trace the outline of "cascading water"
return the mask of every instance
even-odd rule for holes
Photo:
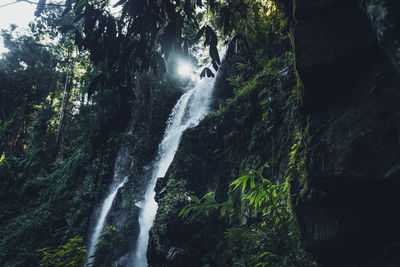
[[[210,78],[203,78],[202,80],[196,81],[195,86],[184,94],[183,94],[174,107],[167,123],[167,127],[164,134],[162,141],[159,146],[158,155],[153,165],[153,169],[151,179],[146,189],[145,196],[139,218],[140,233],[137,241],[135,254],[133,256],[133,262],[131,266],[136,267],[147,267],[147,261],[146,254],[149,236],[149,232],[154,220],[158,206],[155,200],[155,187],[157,178],[165,176],[167,170],[173,159],[180,142],[181,136],[186,129],[196,126],[209,112],[209,108],[215,80]]]
[[[108,193],[101,206],[99,210],[98,217],[96,224],[92,232],[88,249],[87,259],[89,264],[88,265],[92,264],[94,261],[94,255],[96,251],[96,245],[103,229],[105,225],[107,216],[110,211],[115,198],[119,190],[126,182],[130,173],[131,173],[133,165],[133,160],[128,154],[126,150],[122,148],[119,152],[115,163],[113,181],[109,188]]]

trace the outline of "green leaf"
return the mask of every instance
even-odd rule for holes
[[[247,184],[248,179],[247,179],[243,181],[242,184],[242,193],[245,191]]]
[[[221,216],[225,216],[227,209],[225,206],[222,206],[220,211],[221,215]]]
[[[215,200],[213,196],[213,193],[215,192],[210,192],[208,193],[203,196],[203,200],[204,199],[210,202],[215,202]]]
[[[265,178],[262,179],[263,184],[267,184],[268,185],[272,184],[271,181]]]
[[[192,195],[191,197],[190,195],[190,199],[194,201],[195,203],[200,204],[200,199],[196,196]]]
[[[261,258],[267,256],[272,255],[272,253],[267,251],[267,252],[262,253],[260,256]]]
[[[202,27],[196,35],[193,41],[193,43],[197,43],[199,40],[203,35],[206,27]]]
[[[255,187],[255,181],[253,180],[255,180],[253,175],[251,178],[251,189],[254,189]]]

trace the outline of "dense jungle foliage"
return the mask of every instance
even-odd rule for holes
[[[145,76],[154,81],[160,81],[160,96],[168,94],[169,86],[179,87],[187,81],[176,76],[176,58],[182,57],[197,65],[203,64],[198,60],[205,52],[212,62],[197,75],[213,77],[222,64],[217,50],[224,45],[254,55],[253,59],[237,64],[239,73],[229,79],[234,89],[234,94],[216,113],[221,114],[239,99],[258,93],[257,104],[263,107],[264,126],[269,127],[275,118],[273,99],[268,91],[268,75],[279,76],[277,65],[293,64],[294,58],[291,43],[293,1],[251,0],[122,0],[110,4],[110,0],[70,0],[53,2],[40,0],[37,6],[35,23],[30,24],[30,33],[20,34],[14,25],[1,33],[7,51],[0,60],[0,197],[1,201],[0,262],[6,266],[80,266],[85,260],[86,247],[84,238],[87,234],[93,208],[102,198],[112,178],[113,167],[120,143],[129,142],[128,131],[139,78]],[[218,203],[211,193],[201,199],[191,196],[194,203],[184,209],[182,215],[209,213],[210,208],[220,208],[221,215],[227,217],[226,237],[239,266],[301,266],[315,264],[303,250],[290,202],[290,180],[274,181],[265,176],[266,163],[255,160],[245,176],[233,181],[226,202]],[[301,84],[296,84],[287,96],[286,104],[295,106],[301,102]],[[301,160],[297,159],[297,147],[293,147],[293,171],[301,171]],[[103,246],[111,246],[109,240],[103,242]],[[298,146],[302,145],[300,133]]]

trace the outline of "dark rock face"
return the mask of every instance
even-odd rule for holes
[[[400,2],[395,0],[361,0],[360,2],[365,12],[368,16],[375,31],[379,44],[381,45],[397,71],[400,72],[400,27],[400,23],[398,17],[400,10]]]
[[[104,249],[96,253],[96,259],[95,266],[127,266],[131,259],[130,254],[135,248],[135,241],[139,235],[138,217],[140,209],[135,204],[142,200],[148,181],[151,176],[151,170],[150,166],[156,155],[157,150],[165,129],[166,122],[172,109],[182,92],[180,88],[182,85],[175,81],[167,77],[158,77],[159,80],[150,75],[143,75],[138,79],[135,92],[136,94],[132,117],[131,128],[122,145],[127,151],[129,157],[128,164],[134,164],[125,171],[124,176],[128,176],[128,181],[119,191],[114,201],[113,205],[107,218],[107,225],[114,225],[121,236],[113,249]]]
[[[361,1],[363,9],[358,6],[356,1],[306,1],[298,5],[297,10],[298,25],[295,34],[296,43],[297,67],[304,86],[304,101],[303,112],[309,115],[313,139],[307,158],[309,180],[315,192],[314,199],[300,203],[297,207],[297,214],[302,230],[305,243],[313,254],[326,266],[392,266],[393,262],[400,263],[400,259],[394,252],[399,248],[400,234],[399,225],[400,217],[396,212],[400,198],[395,189],[400,185],[400,125],[399,121],[400,107],[400,78],[396,69],[399,61],[395,52],[400,47],[396,41],[400,36],[396,29],[398,18],[394,18],[393,12],[398,8],[399,1]]]
[[[215,189],[217,198],[224,199],[229,182],[245,170],[264,162],[273,162],[275,181],[283,178],[288,169],[288,156],[296,132],[307,123],[311,141],[305,149],[305,165],[310,193],[306,196],[300,194],[301,182],[294,181],[292,198],[304,245],[318,260],[323,266],[400,266],[400,260],[400,217],[397,213],[400,201],[400,196],[397,192],[400,185],[400,89],[399,61],[400,51],[398,24],[400,20],[397,16],[400,2],[395,0],[305,0],[295,2],[297,24],[294,31],[296,67],[304,88],[299,107],[301,122],[296,120],[295,107],[289,106],[285,116],[272,120],[273,132],[263,132],[262,108],[257,105],[258,99],[237,99],[225,110],[204,120],[200,125],[184,134],[181,145],[166,176],[158,185],[159,212],[151,232],[148,256],[150,266],[230,266],[218,262],[218,255],[222,245],[224,223],[213,217],[190,222],[181,221],[177,217],[180,210],[188,203],[187,196],[193,194],[200,196]],[[270,105],[284,105],[289,96],[276,97]],[[291,86],[292,77],[281,83],[280,93]],[[288,62],[288,77],[293,73]],[[237,135],[238,121],[241,133]],[[277,86],[276,80],[272,87]]]
[[[212,111],[216,111],[221,104],[223,104],[226,99],[233,96],[233,90],[232,85],[224,78],[233,76],[235,72],[235,65],[237,57],[235,52],[235,48],[230,45],[226,52],[225,57],[222,61],[219,67],[218,76],[215,82],[215,89],[213,92],[211,106]]]
[[[298,22],[295,29],[297,70],[304,85],[303,108],[304,112],[317,112],[328,108],[333,99],[340,101],[350,92],[359,78],[359,73],[374,62],[377,50],[379,50],[373,30],[368,19],[358,6],[356,1],[330,0],[332,1],[298,1],[296,8],[296,17]]]

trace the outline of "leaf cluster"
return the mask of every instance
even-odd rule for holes
[[[111,249],[117,245],[121,236],[117,231],[115,227],[116,226],[108,226],[102,230],[99,239],[100,241],[96,244],[97,250],[98,251],[100,251],[102,249]]]
[[[94,200],[103,194],[104,187],[112,173],[115,152],[118,139],[109,134],[117,128],[113,125],[103,126],[106,120],[119,122],[109,118],[115,115],[108,104],[112,98],[98,92],[95,101],[88,101],[85,90],[92,75],[93,67],[84,53],[77,53],[68,35],[64,35],[57,42],[45,45],[41,42],[48,37],[47,33],[29,33],[20,36],[10,31],[3,31],[2,35],[8,50],[0,61],[0,137],[2,141],[0,145],[0,172],[1,182],[0,197],[1,201],[0,260],[4,266],[26,266],[36,263],[40,260],[35,252],[39,248],[66,242],[70,236],[83,235]],[[66,99],[64,123],[60,136],[60,148],[58,154],[54,151],[57,127],[60,123],[60,115],[64,96]],[[69,89],[69,94],[65,94],[65,88]]]
[[[311,264],[312,262],[305,255],[301,248],[294,223],[291,219],[291,213],[286,202],[288,198],[285,183],[281,184],[274,184],[268,179],[264,177],[265,170],[270,167],[267,163],[257,170],[253,170],[233,181],[230,185],[231,189],[228,194],[228,200],[222,203],[218,203],[213,196],[213,192],[207,193],[200,199],[195,196],[190,196],[191,203],[183,208],[179,216],[183,218],[195,218],[202,215],[210,215],[213,210],[219,210],[221,216],[227,218],[229,227],[226,232],[226,238],[231,252],[225,252],[225,257],[233,258],[234,264],[245,264],[245,266],[300,266],[299,261],[307,261]]]
[[[58,247],[53,249],[48,247],[37,250],[37,252],[42,254],[42,258],[40,261],[41,266],[46,266],[44,267],[52,266],[61,267],[68,266],[72,267],[81,266],[85,261],[87,250],[86,246],[84,243],[83,237],[77,237],[70,238],[66,244],[58,246]]]

